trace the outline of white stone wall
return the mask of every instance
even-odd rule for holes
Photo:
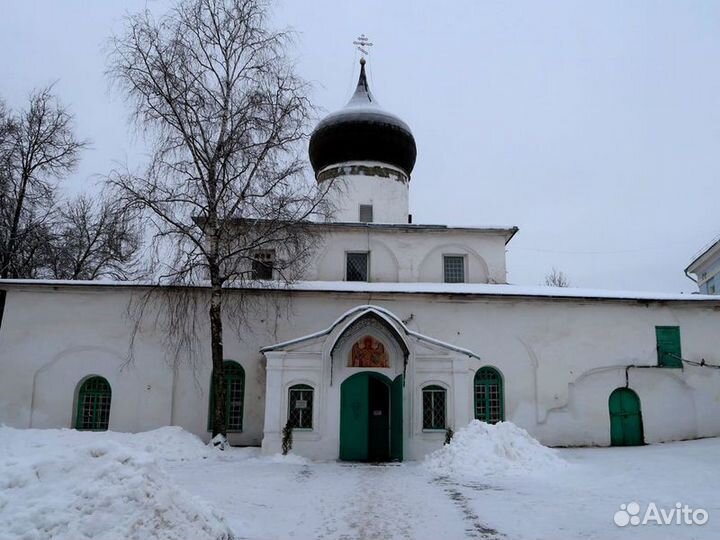
[[[234,444],[261,444],[266,423],[265,405],[266,367],[261,347],[321,330],[349,309],[369,302],[383,307],[407,322],[408,328],[476,352],[483,360],[442,357],[414,348],[414,382],[407,378],[405,400],[407,413],[417,409],[421,382],[433,380],[447,384],[453,399],[448,421],[456,430],[472,416],[472,376],[481,365],[492,365],[502,372],[505,383],[505,418],[525,428],[544,443],[554,445],[609,445],[608,395],[616,388],[625,385],[626,365],[656,366],[655,325],[679,325],[684,357],[720,365],[720,311],[713,301],[657,302],[423,295],[295,292],[291,304],[257,306],[250,321],[243,325],[242,341],[235,334],[231,320],[226,320],[225,357],[240,362],[246,373],[244,432],[231,435]],[[113,388],[110,429],[135,432],[175,423],[206,439],[210,372],[207,332],[202,330],[204,355],[195,371],[186,365],[174,373],[166,359],[162,330],[146,323],[138,336],[134,362],[124,365],[131,326],[125,311],[133,290],[129,287],[25,286],[2,284],[8,293],[0,334],[0,422],[15,427],[71,427],[77,383],[92,373],[106,377]],[[720,370],[688,366],[684,369],[629,369],[629,385],[641,399],[646,442],[720,435]],[[337,426],[336,397],[314,376],[328,367],[310,350],[295,367],[306,374],[295,378],[319,385],[318,426]],[[417,457],[442,443],[440,435],[417,433],[418,420],[407,417],[405,458]],[[335,456],[338,447],[331,431],[300,436],[297,446],[309,455]],[[287,406],[286,386],[291,380],[281,380],[277,401],[281,419]],[[327,435],[329,439],[313,446],[312,440]]]
[[[370,282],[443,282],[443,255],[460,255],[465,257],[465,278],[468,283],[506,283],[505,235],[502,231],[429,229],[374,228],[332,228],[323,234],[323,246],[305,273],[305,279],[324,281],[345,281],[345,253],[353,251],[370,251]]]
[[[346,174],[332,180],[332,187],[328,190],[327,198],[334,210],[333,221],[342,222],[359,222],[359,204],[368,204],[373,206],[373,222],[380,223],[403,224],[408,223],[409,206],[409,183],[404,174],[398,171],[396,175],[404,178],[391,177],[371,176],[359,174]],[[387,169],[388,165],[381,165]]]

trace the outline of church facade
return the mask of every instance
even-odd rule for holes
[[[293,425],[293,452],[313,458],[371,461],[417,459],[442,445],[449,430],[457,430],[475,418],[488,422],[513,421],[547,445],[631,445],[720,435],[720,369],[720,298],[716,296],[631,293],[507,285],[505,248],[517,231],[516,227],[452,227],[411,223],[407,198],[417,149],[409,126],[379,106],[368,86],[363,62],[356,92],[346,107],[322,120],[311,137],[310,158],[318,182],[334,182],[330,195],[336,210],[334,222],[316,224],[324,241],[302,281],[285,290],[272,285],[274,250],[257,253],[258,288],[227,293],[253,296],[254,311],[241,337],[228,330],[224,338],[230,444],[261,445],[266,453],[280,452],[283,426]],[[160,326],[147,319],[135,336],[133,362],[126,361],[133,323],[127,316],[129,303],[148,289],[139,283],[0,280],[0,423],[21,428],[63,427],[96,430],[140,431],[177,424],[208,441],[211,369],[209,358],[194,365],[174,365]],[[199,335],[210,336],[200,321]],[[209,351],[209,337],[201,345]]]

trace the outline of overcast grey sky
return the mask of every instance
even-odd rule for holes
[[[300,34],[295,52],[299,73],[315,84],[314,102],[329,112],[342,106],[353,91],[358,67],[352,40],[363,31],[374,42],[369,63],[372,89],[382,105],[409,122],[418,143],[418,159],[411,183],[411,209],[416,223],[445,223],[453,225],[517,225],[521,230],[508,246],[509,282],[536,286],[553,265],[568,274],[573,286],[687,292],[696,288],[682,273],[696,251],[720,233],[720,150],[720,1],[555,2],[372,0],[285,0],[276,7],[276,24],[293,27]],[[135,160],[143,145],[130,134],[123,98],[110,88],[104,74],[103,41],[119,27],[122,14],[146,7],[161,13],[167,1],[3,1],[0,7],[0,95],[12,106],[21,105],[30,89],[58,79],[57,92],[76,114],[78,134],[94,141],[69,185],[76,190],[86,190],[118,160]]]

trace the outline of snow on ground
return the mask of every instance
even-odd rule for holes
[[[452,476],[467,479],[480,479],[500,474],[533,474],[546,472],[561,468],[564,464],[555,450],[546,447],[530,436],[527,431],[510,422],[501,422],[493,425],[473,419],[470,424],[455,433],[450,444],[444,446],[427,457],[425,461],[426,468],[436,475]]]
[[[22,430],[0,427],[0,535],[1,539],[46,540],[118,539],[215,540],[230,538],[230,532],[224,521],[210,506],[176,486],[158,464],[165,460],[202,460],[209,452],[199,439],[177,428],[166,428],[138,435],[79,432],[72,430]]]
[[[561,539],[691,539],[708,540],[720,537],[720,502],[717,496],[720,479],[720,438],[629,448],[566,449],[553,451],[536,447],[523,431],[513,426],[498,427],[478,443],[479,426],[456,433],[455,446],[483,454],[493,466],[462,458],[459,450],[437,454],[427,460],[443,464],[436,469],[423,462],[380,465],[309,461],[297,456],[261,456],[258,449],[231,448],[223,453],[206,448],[197,438],[173,427],[142,434],[80,433],[69,430],[15,430],[0,427],[0,540],[97,538],[202,539],[232,531],[236,537],[257,540],[318,538],[327,540],[473,538],[500,540]],[[704,525],[645,525],[618,527],[612,520],[621,505],[635,501],[644,510],[650,502],[669,510],[678,502],[708,511],[709,521]]]
[[[472,508],[486,517],[488,523],[513,539],[573,539],[582,538],[602,540],[626,539],[639,540],[691,539],[700,540],[714,540],[720,537],[720,438],[633,447],[567,449],[559,450],[560,456],[569,463],[567,468],[542,475],[522,477],[515,475],[494,478],[485,485],[468,485],[463,489],[472,502]],[[653,524],[619,527],[613,521],[614,514],[621,510],[620,504],[639,503],[641,519],[650,502],[666,511],[672,510],[677,502],[695,509],[701,508],[709,513],[709,521],[703,525],[657,525]]]
[[[245,538],[256,540],[293,539],[343,540],[420,539],[466,539],[468,528],[485,527],[476,520],[467,520],[453,499],[416,464],[393,464],[379,465],[330,462],[301,464],[275,458],[254,458],[239,460],[233,457],[233,449],[212,462],[173,464],[170,473],[180,484],[212,502],[227,518],[232,530],[243,528]]]

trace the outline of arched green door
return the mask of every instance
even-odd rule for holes
[[[611,393],[609,400],[609,406],[611,430],[611,446],[635,446],[644,444],[642,418],[639,398],[635,392],[628,388],[618,388]]]
[[[341,460],[356,461],[373,461],[402,460],[402,376],[398,377],[394,383],[386,376],[373,372],[362,372],[351,376],[341,384],[340,439],[339,456]]]

